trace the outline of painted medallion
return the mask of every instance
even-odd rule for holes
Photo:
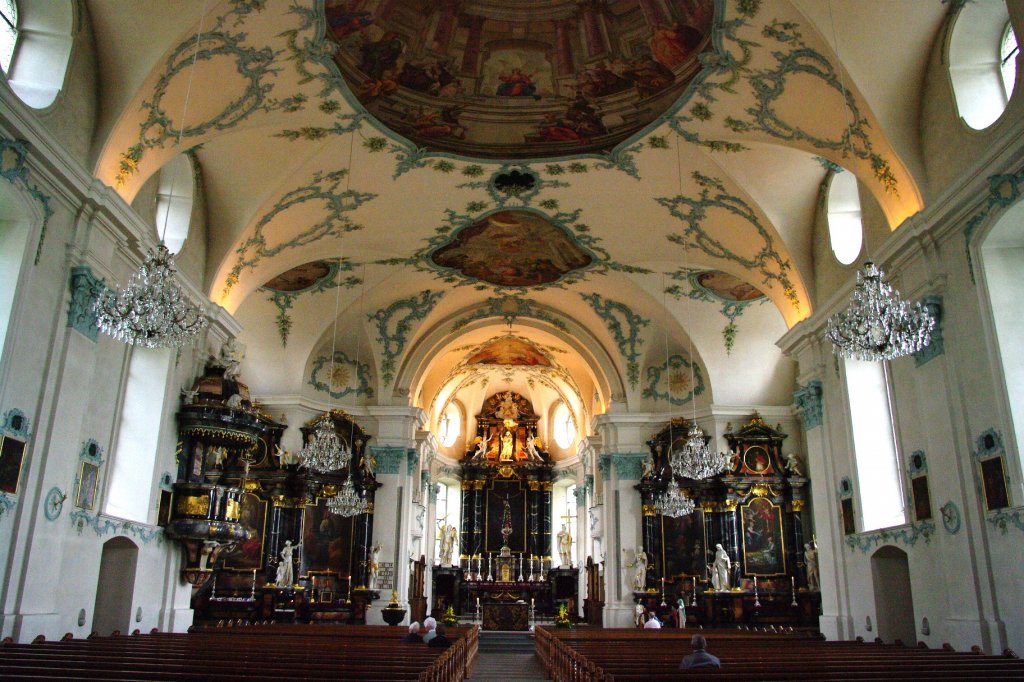
[[[426,149],[482,158],[547,158],[583,153],[606,152],[650,124],[672,107],[700,71],[699,53],[710,49],[715,0],[618,1],[608,5],[570,0],[529,0],[512,3],[484,2],[461,3],[408,0],[368,3],[356,0],[325,0],[326,38],[339,45],[334,61],[355,96],[366,109],[388,127]]]
[[[499,211],[458,231],[451,241],[433,252],[430,257],[434,264],[457,271],[466,277],[499,286],[526,287],[554,283],[568,273],[589,266],[593,260],[592,256],[573,241],[567,232],[538,215],[528,211]]]
[[[263,288],[273,291],[286,292],[293,292],[302,291],[311,287],[330,274],[332,265],[326,261],[320,260],[302,264],[276,276],[265,284]]]
[[[755,300],[764,296],[763,292],[744,281],[728,273],[718,270],[702,272],[696,276],[698,285],[719,298],[728,301],[745,302]]]

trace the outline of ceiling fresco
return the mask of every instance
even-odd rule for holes
[[[431,3],[420,0],[390,0],[367,12],[365,2],[328,1],[324,6],[328,37],[340,46],[334,54],[335,64],[362,105],[387,127],[426,149],[485,159],[562,157],[582,153],[607,152],[667,112],[701,69],[699,54],[710,47],[715,9],[713,0],[578,2],[519,2],[499,7],[485,3]]]
[[[534,366],[552,367],[552,363],[532,342],[511,335],[494,340],[476,351],[466,359],[467,364]]]

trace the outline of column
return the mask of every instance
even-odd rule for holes
[[[556,24],[556,58],[557,74],[561,77],[574,75],[575,71],[571,40],[570,35],[570,31],[575,28],[575,24],[570,24],[569,21],[561,21]]]
[[[479,66],[479,58],[481,47],[482,30],[485,20],[482,16],[471,16],[466,42],[463,50],[463,54],[460,72],[464,75],[469,76],[476,76]]]
[[[437,19],[430,47],[434,51],[441,54],[445,54],[453,36],[456,22],[459,3],[454,0],[446,0],[438,10]]]
[[[580,5],[580,15],[582,19],[584,39],[588,58],[593,58],[606,53],[608,49],[603,28],[603,18],[600,13],[602,5],[596,0],[588,0]]]

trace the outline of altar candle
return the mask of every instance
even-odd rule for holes
[[[478,596],[476,599],[476,605],[479,610],[480,607],[480,600]]]
[[[531,597],[531,608],[535,607],[534,606],[534,598]]]

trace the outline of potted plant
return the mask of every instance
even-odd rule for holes
[[[458,618],[453,610],[453,606],[449,605],[443,614],[441,618],[441,622],[446,626],[454,626],[458,624]]]
[[[555,626],[561,628],[573,628],[573,624],[567,608],[565,604],[561,604],[555,617],[554,622]]]

